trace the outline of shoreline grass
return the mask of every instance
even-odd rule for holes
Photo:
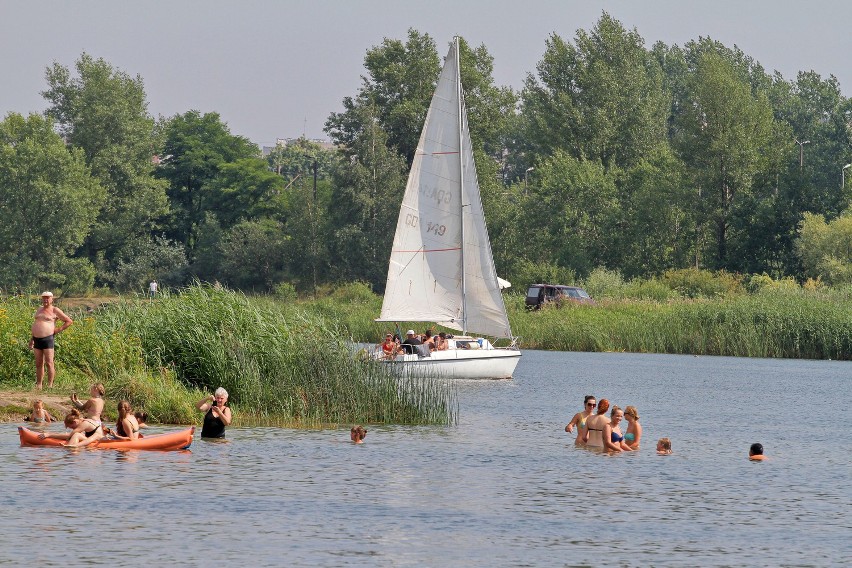
[[[135,408],[144,407],[156,422],[198,423],[200,414],[193,405],[206,393],[220,386],[228,389],[237,426],[243,414],[247,422],[273,424],[285,423],[310,427],[320,424],[371,423],[427,424],[454,424],[459,413],[453,384],[438,380],[400,380],[381,364],[356,358],[347,343],[351,339],[342,327],[302,308],[264,297],[254,298],[216,287],[195,285],[176,293],[165,293],[154,301],[132,297],[114,302],[92,315],[75,316],[75,324],[62,334],[57,349],[58,384],[84,392],[93,381],[105,382],[109,399],[127,398]],[[34,307],[28,300],[17,298],[0,302],[0,386],[31,388],[34,373],[31,353],[20,345],[20,337],[27,337]]]

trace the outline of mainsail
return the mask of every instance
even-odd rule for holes
[[[458,39],[449,50],[434,96],[430,105],[409,176],[394,239],[380,321],[429,321],[454,329],[495,337],[512,337],[496,274],[481,201],[459,75]]]

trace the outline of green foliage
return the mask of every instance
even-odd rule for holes
[[[377,288],[383,288],[386,276],[387,264],[400,205],[405,185],[404,159],[387,147],[388,138],[381,128],[375,127],[364,131],[353,140],[351,148],[353,155],[351,162],[340,162],[334,171],[334,183],[333,196],[329,205],[330,223],[335,228],[333,241],[331,245],[331,261],[335,278],[343,281],[360,280],[367,281]],[[372,111],[372,107],[362,110]]]
[[[686,298],[719,298],[731,293],[737,293],[741,288],[740,279],[736,276],[722,271],[714,273],[710,271],[689,268],[685,269],[667,271],[663,276],[663,282],[670,288]]]
[[[301,424],[357,422],[447,423],[455,420],[456,407],[452,387],[441,381],[398,381],[382,363],[356,357],[346,340],[347,336],[343,328],[292,304],[263,299],[251,299],[219,287],[194,286],[176,294],[167,295],[155,301],[120,302],[98,317],[105,326],[138,337],[147,363],[152,368],[166,367],[183,383],[209,392],[222,385],[227,389],[239,415],[267,421],[290,421]]]
[[[411,28],[406,41],[385,38],[382,45],[371,48],[366,54],[364,65],[368,73],[363,79],[363,84],[357,96],[343,98],[344,113],[331,113],[326,123],[325,130],[336,144],[349,148],[367,131],[378,125],[387,135],[387,140],[392,152],[403,155],[410,165],[413,158],[426,113],[439,76],[440,62],[434,41],[428,34],[422,34]],[[362,114],[365,108],[374,108],[375,122],[365,121]]]
[[[275,286],[273,293],[275,299],[284,302],[292,302],[298,300],[298,295],[295,286],[288,282],[281,282]]]
[[[625,285],[624,279],[618,271],[610,270],[603,268],[595,268],[583,282],[584,289],[594,298],[618,298],[623,297],[623,292]]]
[[[852,214],[847,213],[827,224],[822,215],[806,213],[800,226],[796,249],[802,262],[806,275],[820,278],[832,285],[842,285],[852,283]]]
[[[635,30],[629,31],[618,21],[605,12],[591,31],[578,30],[575,43],[571,44],[554,33],[546,42],[546,50],[537,68],[538,77],[528,76],[522,96],[522,144],[535,156],[550,156],[559,151],[568,152],[575,158],[601,162],[606,167],[628,167],[638,161],[643,153],[666,143],[666,123],[671,97],[664,87],[664,77],[659,64],[644,47],[644,41]]]
[[[91,286],[85,263],[64,260],[82,244],[93,224],[105,197],[105,189],[90,175],[82,150],[67,148],[48,120],[35,114],[26,118],[13,113],[0,123],[0,211],[2,218],[0,225],[0,288],[18,287],[28,289],[51,284],[80,289]],[[82,278],[79,282],[69,282],[67,277]]]
[[[281,224],[271,219],[264,219],[256,221],[245,221],[226,231],[218,245],[220,255],[217,273],[220,281],[230,286],[245,290],[271,291],[285,276],[287,236],[281,229]]]
[[[511,281],[515,289],[521,289],[525,290],[528,285],[535,283],[570,284],[574,283],[576,279],[574,272],[568,268],[562,267],[552,263],[542,262],[536,263],[522,258],[511,273]]]
[[[244,137],[233,135],[216,112],[203,114],[197,111],[190,111],[171,118],[165,126],[164,158],[156,174],[169,182],[168,194],[172,208],[168,235],[186,246],[189,257],[193,259],[199,226],[204,220],[215,194],[211,186],[225,164],[232,164],[242,159],[253,158],[259,160],[259,149]]]
[[[71,146],[81,150],[92,173],[106,190],[108,198],[94,208],[97,220],[86,241],[86,253],[91,261],[101,252],[109,260],[128,242],[145,236],[154,229],[157,219],[166,213],[168,207],[165,192],[166,183],[153,178],[152,156],[160,145],[153,120],[148,114],[142,77],[131,78],[127,73],[115,69],[103,59],[95,59],[84,53],[76,62],[77,77],[72,77],[70,70],[56,63],[45,71],[48,89],[42,93],[50,104],[46,114],[56,120],[59,130]]]
[[[127,244],[117,258],[115,271],[104,277],[116,290],[140,293],[146,290],[151,280],[157,280],[161,286],[177,286],[183,284],[187,263],[184,247],[167,239],[163,236],[146,237]]]

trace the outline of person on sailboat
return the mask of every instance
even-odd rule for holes
[[[386,333],[384,342],[381,345],[382,352],[385,359],[391,359],[395,358],[399,350],[397,343],[393,340],[393,335],[389,333]]]
[[[436,348],[435,338],[432,334],[431,330],[427,329],[424,335],[424,339],[422,340],[423,344],[428,346],[430,350],[435,350]]]
[[[406,335],[406,339],[402,342],[402,346],[405,353],[410,354],[416,353],[416,348],[413,346],[422,345],[422,341],[417,336],[414,330],[409,329]]]
[[[448,349],[448,341],[445,332],[440,332],[435,339],[435,345],[436,345],[435,349],[438,351],[443,351]]]

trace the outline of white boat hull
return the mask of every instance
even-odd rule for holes
[[[399,355],[396,359],[387,361],[396,374],[413,377],[436,377],[452,379],[510,379],[521,357],[521,353],[518,349],[505,348],[496,348],[484,350],[469,350],[461,349],[442,351],[435,351],[428,357],[421,357],[417,355]]]

